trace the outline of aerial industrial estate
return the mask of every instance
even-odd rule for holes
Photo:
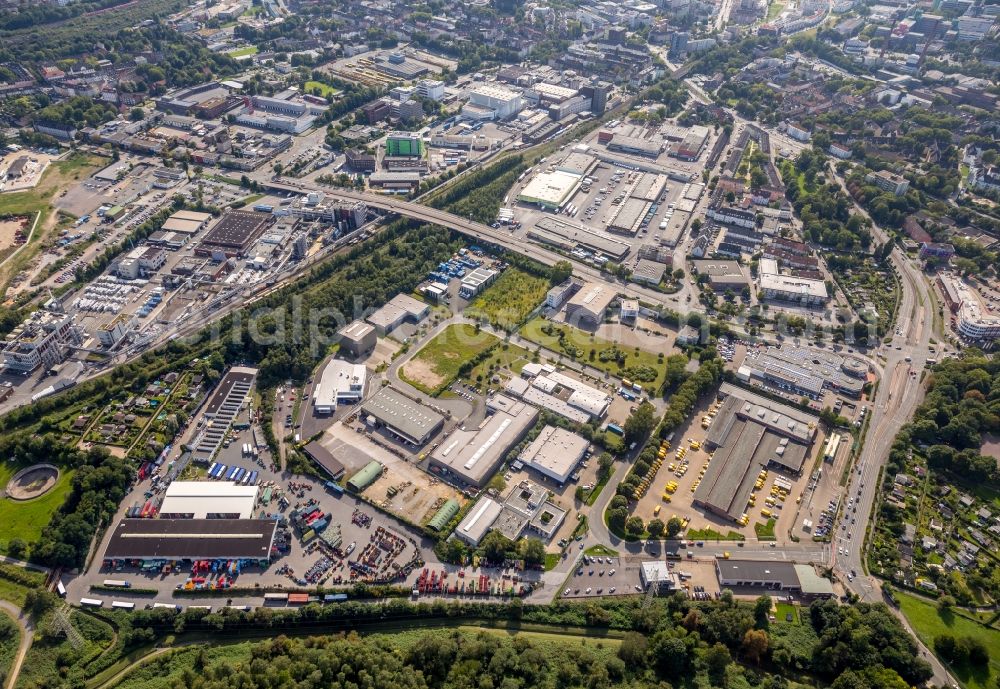
[[[414,680],[426,686],[770,686],[933,687],[992,689],[999,679],[1000,425],[997,420],[1000,265],[1000,9],[988,0],[713,0],[514,2],[68,0],[0,6],[0,328],[0,680],[7,687],[201,686],[358,685]]]

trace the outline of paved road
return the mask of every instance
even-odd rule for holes
[[[873,404],[867,437],[849,482],[848,495],[854,497],[856,504],[842,519],[851,519],[846,531],[838,531],[831,554],[835,571],[847,582],[847,586],[863,600],[871,603],[882,599],[880,580],[866,573],[864,559],[864,543],[866,528],[872,520],[875,501],[879,490],[879,477],[894,439],[899,430],[911,417],[923,397],[919,374],[929,356],[928,347],[933,331],[934,301],[927,281],[897,245],[890,258],[900,278],[901,296],[895,332],[889,345],[884,345],[884,373]],[[930,662],[934,672],[932,682],[940,686],[957,684],[946,669],[918,639],[922,656]],[[879,243],[891,240],[888,234],[872,221],[872,234]],[[855,203],[855,211],[871,221],[870,214]],[[832,171],[845,194],[851,198],[841,177]],[[899,611],[894,611],[912,635],[910,624]]]
[[[18,649],[8,674],[6,685],[7,689],[13,689],[17,681],[24,660],[33,640],[34,628],[29,618],[16,605],[0,599],[0,609],[9,614],[16,622],[20,629],[20,641]]]

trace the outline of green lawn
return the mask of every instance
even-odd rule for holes
[[[769,3],[766,21],[771,21],[777,17],[785,8],[785,3],[781,0],[773,0]]]
[[[758,539],[771,541],[775,540],[775,529],[776,519],[772,518],[769,518],[766,523],[755,523],[754,528]]]
[[[341,92],[339,90],[327,84],[318,81],[310,80],[305,83],[303,90],[304,93],[313,94],[315,89],[319,89],[320,91],[319,96],[326,98],[330,98]]]
[[[61,472],[59,480],[52,490],[40,497],[29,501],[15,501],[5,498],[0,500],[0,551],[6,552],[7,542],[16,537],[28,543],[36,541],[50,521],[53,514],[61,507],[70,491],[73,470]],[[0,483],[6,485],[6,479],[0,476]]]
[[[791,613],[791,624],[799,624],[798,609],[793,605],[786,603],[780,603],[775,606],[776,610],[775,616],[778,623],[786,623],[786,616]]]
[[[258,53],[258,48],[255,46],[247,46],[230,52],[227,54],[231,57],[236,58],[254,55]]]
[[[742,541],[746,538],[737,532],[731,530],[726,535],[710,527],[699,529],[687,529],[686,536],[688,540],[719,541],[724,540],[733,541]]]
[[[657,391],[663,382],[666,368],[665,361],[655,353],[605,340],[568,325],[552,323],[542,318],[534,318],[520,330],[520,335],[525,339],[585,364],[607,372],[615,377],[628,378],[641,383],[646,391]]]
[[[474,366],[465,378],[471,383],[484,383],[487,388],[499,388],[499,384],[495,386],[491,383],[492,374],[497,370],[506,369],[518,376],[525,365],[531,361],[532,354],[521,347],[507,343],[503,343],[498,347],[483,361]]]
[[[491,334],[476,330],[475,326],[467,324],[454,324],[449,326],[430,341],[409,361],[400,369],[400,377],[418,389],[429,394],[437,394],[449,386],[458,376],[463,367],[501,341]]]
[[[899,602],[900,607],[914,629],[917,635],[929,648],[933,648],[933,641],[936,636],[947,634],[955,636],[974,636],[986,644],[990,655],[990,664],[988,669],[973,671],[968,668],[951,668],[958,679],[969,689],[993,689],[996,685],[996,679],[1000,674],[1000,631],[985,627],[953,611],[939,612],[936,605],[911,594],[895,591],[894,595]]]
[[[511,330],[524,321],[543,301],[549,288],[549,281],[510,267],[499,277],[496,282],[475,298],[465,311],[465,315],[471,318],[487,320],[493,327]]]
[[[550,571],[554,569],[558,564],[561,558],[561,553],[545,553],[544,567],[545,571]]]
[[[603,556],[609,556],[616,557],[619,553],[615,550],[602,544],[596,545],[588,548],[584,551],[586,555]]]

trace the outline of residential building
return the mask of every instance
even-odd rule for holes
[[[881,170],[866,175],[865,180],[866,182],[874,185],[880,189],[887,192],[892,193],[896,196],[901,196],[905,194],[909,188],[909,183],[907,179],[901,176],[885,170]]]

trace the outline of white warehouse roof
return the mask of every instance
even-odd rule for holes
[[[589,443],[586,439],[562,428],[547,425],[531,443],[522,452],[519,458],[524,463],[561,484],[565,482],[586,453]]]
[[[258,493],[258,486],[244,486],[231,482],[203,481],[173,481],[167,488],[164,499],[159,511],[160,515],[189,515],[195,519],[210,518],[210,515],[239,515],[239,519],[248,519],[252,517]]]
[[[476,503],[455,530],[455,536],[473,546],[477,546],[482,539],[490,529],[503,509],[502,505],[489,497],[484,497]]]

